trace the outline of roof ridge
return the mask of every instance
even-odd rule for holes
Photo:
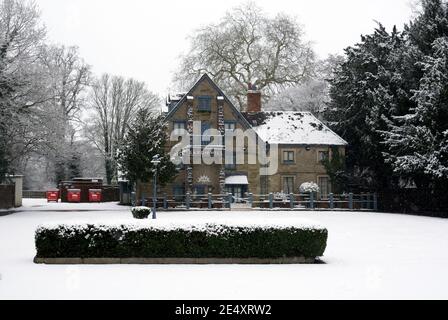
[[[232,102],[223,91],[216,83],[208,74],[209,73],[204,73],[195,83],[190,89],[183,97],[172,109],[167,115],[165,119],[169,119],[178,109],[185,101],[202,81],[207,80],[209,81],[219,94],[223,96],[225,100],[230,106],[233,110],[239,114],[239,119],[241,119],[241,121],[245,123],[246,127],[251,128],[253,128],[252,127],[246,119],[240,110],[237,108],[235,106]]]

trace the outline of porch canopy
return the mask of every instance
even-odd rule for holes
[[[241,175],[236,175],[234,176],[230,176],[226,178],[225,183],[227,185],[249,185],[248,179],[247,176]]]

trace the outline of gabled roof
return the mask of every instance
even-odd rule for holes
[[[348,143],[326,126],[312,114],[308,112],[283,111],[275,112],[241,113],[233,104],[225,94],[207,74],[204,74],[173,108],[166,116],[165,121],[170,119],[203,81],[207,81],[224,99],[241,122],[248,129],[252,128],[264,142],[271,144],[296,145],[305,145],[346,146]]]
[[[204,74],[193,86],[183,97],[172,109],[166,116],[166,120],[169,120],[177,111],[183,104],[189,96],[192,96],[192,94],[201,83],[207,80],[211,86],[218,92],[219,96],[225,97],[224,99],[234,112],[238,115],[238,119],[245,125],[246,129],[252,128],[246,119],[242,114],[234,105],[221,89],[217,85],[208,75],[209,74]]]
[[[345,146],[349,144],[346,141],[327,127],[310,112],[279,111],[277,112],[242,113],[262,140],[270,144],[313,145],[324,145]]]

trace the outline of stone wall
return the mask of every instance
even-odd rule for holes
[[[320,161],[318,157],[320,151],[327,152],[331,155],[331,148],[327,146],[280,146],[279,149],[278,161],[279,165],[278,173],[268,179],[269,183],[268,192],[279,192],[283,191],[283,177],[294,177],[294,189],[297,194],[300,185],[306,182],[313,182],[318,183],[319,177],[328,177],[325,167]],[[295,156],[294,161],[295,162],[286,164],[283,160],[283,151],[293,151]],[[340,147],[339,151],[341,154],[345,154],[345,147]]]
[[[202,96],[212,96],[211,112],[199,112],[197,107],[198,105],[198,100],[186,101],[179,107],[177,111],[168,122],[168,132],[171,133],[174,129],[174,122],[179,121],[187,121],[188,115],[188,108],[192,103],[193,115],[194,121],[208,122],[212,128],[218,128],[219,124],[218,103],[222,103],[224,112],[224,121],[235,121],[237,129],[245,130],[242,124],[242,115],[234,111],[226,101],[218,101],[219,92],[208,82],[204,81],[190,94],[195,97]],[[221,194],[220,181],[220,176],[221,165],[215,165],[193,164],[193,184],[203,184],[198,181],[200,177],[206,177],[210,178],[210,183],[207,183],[210,194]],[[260,191],[259,186],[260,181],[258,173],[259,171],[259,165],[249,165],[237,165],[235,169],[231,170],[226,170],[227,175],[236,174],[248,175],[250,186],[250,192],[256,193]],[[186,175],[186,170],[182,170],[178,175],[173,182],[165,186],[160,187],[159,193],[164,194],[173,195],[173,186],[181,186],[186,185],[187,178]],[[152,183],[140,183],[137,192],[137,198],[152,197]],[[167,146],[168,153],[178,142],[169,142]]]

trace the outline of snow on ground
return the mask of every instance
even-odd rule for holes
[[[19,212],[0,218],[0,299],[238,299],[448,299],[448,220],[441,219],[376,213],[324,212],[159,212],[160,220],[199,222],[233,220],[299,221],[308,219],[328,228],[330,237],[324,260],[327,264],[313,265],[274,265],[270,266],[254,265],[250,266],[228,265],[217,266],[181,265],[159,265],[56,266],[36,265],[31,262],[35,254],[34,241],[34,232],[37,226],[43,223],[76,223],[80,221],[101,222],[124,220],[133,221],[129,209],[112,204],[47,204],[41,200],[25,200],[25,207]]]

